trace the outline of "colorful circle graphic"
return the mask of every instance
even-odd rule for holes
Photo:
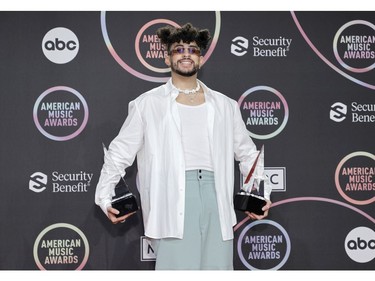
[[[176,23],[170,20],[162,19],[157,19],[159,20],[154,20],[147,23],[140,29],[136,37],[135,42],[135,49],[138,59],[145,67],[154,72],[161,73],[165,73],[170,71],[170,67],[164,68],[158,68],[151,65],[145,61],[141,53],[139,44],[140,44],[142,34],[144,33],[146,29],[153,25],[163,23],[173,26],[178,27],[180,26]]]
[[[48,138],[57,141],[65,141],[74,138],[80,134],[83,130],[87,124],[89,115],[88,106],[84,98],[79,92],[72,88],[64,86],[56,86],[46,90],[46,91],[41,94],[35,103],[33,111],[33,119],[36,126],[41,133]],[[56,136],[46,131],[42,126],[39,121],[38,117],[38,113],[39,105],[48,94],[55,92],[56,91],[64,91],[69,92],[76,96],[80,101],[83,106],[84,112],[84,116],[81,124],[79,128],[74,132],[66,136]]]
[[[344,77],[353,82],[359,85],[370,89],[375,90],[375,85],[367,83],[351,76],[345,72],[340,69],[328,60],[316,47],[309,38],[302,27],[297,17],[295,12],[292,11],[291,14],[294,21],[296,25],[302,36],[310,47],[317,55],[324,62],[335,71]]]
[[[363,211],[347,203],[332,199],[328,198],[320,197],[296,197],[294,198],[290,198],[282,200],[275,202],[273,202],[271,207],[272,209],[278,206],[291,203],[298,202],[310,201],[317,202],[324,202],[329,203],[343,207],[351,210],[368,219],[371,223],[375,224],[375,218]],[[239,229],[251,219],[247,216],[237,223],[234,227],[234,232],[238,231]],[[260,223],[267,220],[256,221],[252,222],[245,227],[248,229],[255,225],[252,223]],[[247,264],[246,259],[244,265],[250,269],[252,269]],[[240,242],[242,237],[240,236],[238,239]],[[284,237],[288,237],[286,232]],[[243,230],[241,234],[245,233]],[[278,268],[282,268],[279,265]],[[290,244],[290,240],[288,243]],[[279,228],[282,229],[284,228]]]
[[[346,29],[351,26],[356,25],[363,25],[367,26],[371,28],[375,31],[375,25],[367,21],[361,20],[355,20],[347,23],[342,26],[337,32],[334,38],[333,44],[333,48],[335,56],[337,60],[340,64],[342,66],[346,69],[352,72],[360,73],[367,72],[375,68],[375,62],[369,66],[364,68],[355,68],[348,65],[343,61],[338,51],[337,47],[339,40],[340,36],[343,32]]]
[[[40,270],[46,270],[39,258],[38,252],[38,248],[40,243],[42,239],[49,231],[60,228],[66,228],[71,230],[77,233],[81,238],[84,244],[84,248],[85,252],[84,256],[81,262],[75,270],[82,270],[86,264],[88,260],[89,254],[89,244],[87,239],[83,232],[75,226],[67,223],[57,223],[52,225],[51,225],[44,229],[38,236],[35,241],[33,249],[33,253],[35,261],[37,265]]]
[[[280,126],[273,132],[269,134],[264,135],[256,134],[255,133],[248,130],[250,136],[257,139],[269,139],[274,137],[280,133],[285,127],[287,123],[289,116],[289,110],[288,105],[285,99],[280,92],[273,88],[268,86],[258,86],[251,88],[248,90],[243,94],[241,96],[238,101],[239,106],[241,107],[241,105],[247,96],[257,91],[268,91],[272,93],[278,97],[281,101],[283,105],[284,109],[284,118]]]
[[[248,262],[243,253],[241,244],[247,232],[253,227],[260,224],[266,224],[271,225],[278,229],[283,235],[285,239],[286,245],[286,251],[284,256],[278,264],[272,268],[267,269],[270,270],[277,270],[279,269],[285,264],[289,257],[291,249],[291,242],[288,234],[284,228],[279,224],[273,221],[269,220],[257,220],[259,221],[254,221],[245,227],[242,231],[238,239],[237,244],[237,248],[240,260],[248,269],[253,270],[258,270],[258,268],[256,268]]]
[[[335,176],[335,181],[336,187],[340,195],[347,201],[353,204],[358,205],[366,205],[375,202],[375,196],[366,200],[356,200],[348,196],[340,185],[340,172],[345,163],[349,160],[356,157],[367,157],[373,160],[375,160],[375,155],[367,152],[361,151],[357,151],[359,152],[354,152],[348,155],[341,160],[336,169]]]
[[[102,34],[106,45],[110,53],[117,63],[124,69],[131,74],[141,79],[152,82],[164,83],[170,79],[169,77],[160,77],[147,75],[136,70],[125,62],[123,58],[120,57],[114,48],[109,37],[107,28],[106,19],[106,11],[101,12],[101,24]],[[204,56],[204,63],[208,60],[211,55],[216,47],[220,32],[221,26],[221,14],[217,11],[215,14],[215,28],[214,33],[212,37],[211,43],[207,51]],[[135,41],[136,49],[136,55],[141,58],[138,42],[139,40],[138,36],[140,36],[145,29],[152,25],[159,23],[165,23],[170,24],[176,26],[177,24],[171,20],[163,19],[156,19],[145,24],[139,32]],[[166,70],[153,67],[146,63],[143,59],[140,59],[141,62],[146,68],[158,73],[161,73],[169,71],[169,69]]]

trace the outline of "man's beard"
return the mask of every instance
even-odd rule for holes
[[[193,66],[193,68],[191,70],[183,71],[177,67],[178,63],[179,62],[172,64],[171,65],[171,71],[176,73],[182,76],[186,77],[190,77],[194,75],[198,72],[199,68],[199,66],[198,65],[194,63]]]

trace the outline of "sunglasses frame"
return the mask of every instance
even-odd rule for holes
[[[170,54],[178,54],[180,55],[185,54],[186,49],[190,55],[195,55],[200,56],[201,52],[197,47],[186,47],[178,46],[170,51]]]

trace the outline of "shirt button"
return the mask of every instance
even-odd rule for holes
[[[184,214],[181,212],[178,214],[181,216]]]

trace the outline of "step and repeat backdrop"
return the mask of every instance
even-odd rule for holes
[[[271,181],[273,206],[266,220],[250,221],[243,213],[237,212],[238,223],[234,228],[235,235],[234,260],[236,270],[309,270],[340,269],[365,270],[375,269],[375,69],[375,12],[273,11],[175,11],[65,11],[32,12],[10,11],[0,13],[0,107],[1,125],[0,270],[154,270],[155,253],[152,242],[144,236],[141,211],[122,224],[113,226],[93,200],[103,160],[102,143],[108,145],[117,134],[127,115],[128,103],[142,93],[166,82],[171,73],[163,61],[165,52],[155,34],[156,29],[167,24],[180,26],[188,22],[211,31],[213,38],[205,54],[205,63],[198,77],[210,87],[238,101],[249,135],[259,148],[264,144],[266,172]],[[126,179],[136,196],[136,164],[127,169]],[[235,189],[239,190],[242,179],[236,162],[236,180]]]

